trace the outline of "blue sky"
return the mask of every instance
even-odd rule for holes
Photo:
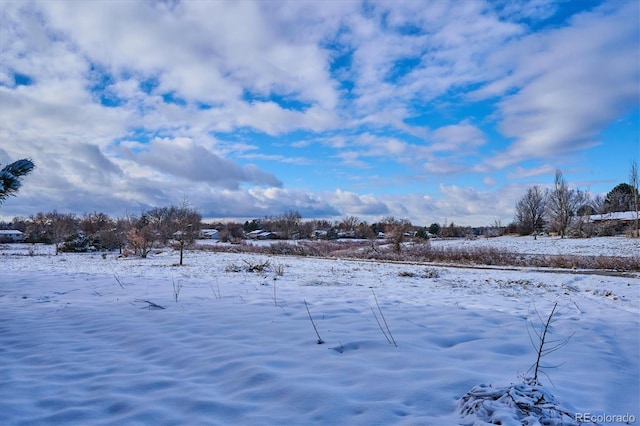
[[[5,202],[0,210],[3,219],[54,209],[78,213],[100,211],[116,216],[188,200],[207,218],[243,220],[298,210],[304,218],[338,219],[351,214],[372,222],[387,216],[410,219],[414,224],[451,223],[476,226],[512,221],[515,203],[531,185],[551,186],[556,168],[562,170],[569,185],[603,195],[628,178],[631,161],[640,161],[640,7],[637,1],[364,1],[90,1],[0,1],[0,164],[30,156],[38,167],[26,180],[18,196]]]

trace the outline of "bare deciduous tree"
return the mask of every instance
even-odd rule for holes
[[[274,219],[275,228],[280,234],[284,239],[291,239],[298,231],[299,225],[300,227],[302,217],[298,211],[288,210],[278,217]]]
[[[135,254],[145,259],[150,252],[157,237],[147,215],[143,213],[139,218],[131,217],[128,218],[130,225],[127,234],[127,242]]]
[[[55,254],[58,255],[60,246],[68,236],[75,232],[78,225],[75,215],[71,213],[60,213],[55,210],[46,214],[45,215],[45,232],[49,239],[55,246]]]
[[[409,220],[405,219],[397,219],[394,217],[388,217],[383,219],[380,223],[384,228],[384,232],[387,240],[393,247],[394,253],[400,254],[405,239],[405,235],[411,228],[411,224]]]
[[[339,229],[343,230],[343,231],[355,233],[355,231],[357,227],[360,222],[360,220],[357,216],[349,215],[351,216],[347,216],[343,217],[339,224]]]
[[[192,207],[187,202],[183,202],[181,206],[177,207],[171,206],[171,240],[174,247],[180,251],[180,256],[179,265],[183,266],[184,249],[193,243],[198,236],[200,231],[201,215]]]
[[[603,214],[605,211],[605,201],[604,197],[600,194],[596,194],[591,200],[590,204],[594,210],[595,214]]]
[[[538,185],[528,188],[526,194],[516,203],[516,220],[519,225],[521,234],[525,235],[534,234],[541,230],[544,223],[544,218],[546,206],[546,197],[544,191]]]
[[[153,230],[159,242],[163,245],[167,245],[172,236],[173,230],[173,216],[175,213],[175,207],[156,207],[147,211],[144,215],[149,225]]]
[[[133,251],[145,259],[156,241],[164,246],[169,244],[181,252],[179,264],[183,265],[184,249],[194,242],[199,234],[201,223],[201,215],[185,201],[180,206],[156,207],[144,213],[137,219],[129,218],[131,225],[127,233],[127,240]]]
[[[375,240],[377,236],[373,229],[372,228],[367,222],[363,221],[358,224],[355,230],[356,234],[356,238]]]
[[[633,161],[631,165],[630,178],[630,185],[634,191],[633,192],[633,203],[636,217],[635,222],[635,231],[634,235],[636,238],[640,237],[640,230],[639,226],[640,222],[640,215],[639,184],[638,169],[637,162]]]
[[[555,176],[554,187],[547,195],[549,215],[555,227],[560,234],[561,238],[565,237],[566,231],[571,219],[575,214],[578,208],[586,201],[587,197],[585,192],[578,190],[569,189],[560,170],[556,170]]]
[[[112,230],[116,227],[116,223],[107,214],[100,212],[95,212],[91,213],[86,213],[80,218],[79,223],[80,228],[84,234],[95,248],[99,250],[106,249],[112,249],[118,247],[118,246],[112,237]]]

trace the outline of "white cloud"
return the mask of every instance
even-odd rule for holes
[[[519,1],[504,0],[495,2],[501,16],[505,17],[507,19],[514,19],[518,20],[525,19],[545,19],[551,17],[556,13],[558,6],[557,2],[554,0],[541,0]]]
[[[108,69],[115,75],[132,72],[159,79],[159,91],[174,92],[185,99],[216,103],[226,103],[241,99],[245,90],[259,94],[278,93],[285,96],[292,95],[323,108],[335,107],[337,97],[334,86],[329,77],[326,53],[314,43],[296,40],[277,31],[277,15],[267,16],[261,2],[181,2],[170,8],[166,3],[97,1],[89,3],[43,2],[53,26],[68,35],[85,55],[97,63],[108,65]]]
[[[464,165],[461,160],[478,156],[477,148],[485,144],[486,140],[482,130],[465,121],[456,124],[440,127],[432,131],[426,131],[427,136],[422,142],[410,143],[402,139],[365,132],[348,136],[342,135],[320,140],[320,142],[339,151],[336,157],[341,158],[345,165],[352,165],[360,167],[366,167],[366,159],[371,158],[411,165],[420,165],[426,170],[437,173],[457,172],[471,169],[469,165]],[[442,154],[455,155],[455,160],[443,156]]]
[[[300,111],[291,109],[286,109],[274,102],[253,102],[249,105],[245,104],[238,105],[233,120],[236,127],[251,127],[255,129],[266,133],[270,135],[277,135],[299,129],[304,129],[319,132],[327,128],[332,128],[340,125],[340,120],[333,112],[316,107],[312,107],[304,111]]]
[[[243,181],[259,185],[280,186],[281,182],[271,173],[265,173],[252,164],[242,167],[230,160],[221,158],[203,147],[194,143],[191,139],[185,138],[170,139],[166,138],[157,138],[144,145],[143,151],[131,153],[132,159],[142,165],[150,167],[159,172],[168,174],[195,182],[204,182],[217,186],[230,189],[237,189]]]
[[[337,206],[342,215],[359,215],[367,217],[376,216],[383,216],[389,214],[389,209],[387,205],[372,195],[362,195],[348,191],[344,191],[338,188],[330,196],[333,204]]]
[[[483,180],[484,185],[490,187],[494,186],[498,183],[497,179],[494,178],[490,176],[484,176],[482,182]]]
[[[256,200],[253,205],[258,204],[263,212],[263,216],[270,216],[279,214],[287,210],[294,210],[299,212],[304,217],[319,217],[336,216],[338,212],[331,201],[319,194],[293,189],[269,187],[271,188],[252,188],[247,192]]]
[[[468,156],[474,149],[485,144],[486,139],[482,131],[465,120],[458,124],[445,126],[435,129],[430,137],[434,142],[428,149],[435,152],[442,151],[459,151],[463,150]]]
[[[511,68],[506,78],[498,80],[479,91],[478,96],[501,95],[510,90],[516,91],[497,103],[501,115],[499,127],[503,134],[515,140],[507,149],[488,161],[491,165],[501,168],[528,158],[551,158],[585,149],[598,143],[596,138],[603,128],[637,103],[640,93],[640,65],[637,42],[639,34],[637,17],[640,13],[638,2],[614,2],[615,10],[606,5],[593,12],[583,14],[571,20],[571,26],[523,38],[496,55],[494,61]]]
[[[512,220],[516,199],[522,195],[523,191],[521,187],[514,185],[505,186],[491,191],[480,192],[471,188],[441,184],[440,187],[441,197],[434,203],[436,211],[441,215],[440,224],[446,219],[449,223],[454,222],[460,225],[492,224],[497,218],[504,223]]]
[[[526,190],[526,185],[516,185],[500,186],[488,191],[479,191],[454,185],[440,185],[438,193],[434,197],[423,193],[414,193],[399,195],[362,195],[348,191],[337,190],[331,194],[331,202],[340,211],[341,215],[354,215],[371,223],[378,221],[385,217],[390,216],[409,219],[414,224],[427,226],[432,223],[453,223],[466,226],[484,226],[492,224],[497,220],[501,221],[505,225],[513,220],[514,208],[516,202]]]
[[[524,30],[521,26],[500,20],[483,2],[435,2],[426,7],[420,2],[377,3],[372,13],[373,17],[354,16],[349,21],[351,33],[345,38],[354,46],[353,77],[357,96],[356,105],[366,113],[392,109],[411,100],[417,100],[422,103],[429,101],[453,88],[486,81],[493,74],[482,64],[486,55],[511,37],[521,34]],[[402,62],[408,59],[419,63],[414,69],[402,70]],[[394,83],[388,79],[395,69],[402,74]]]
[[[555,172],[556,168],[548,164],[545,164],[540,166],[531,168],[526,168],[519,166],[516,167],[514,171],[507,174],[507,177],[511,179],[516,179],[532,177],[548,175],[546,176],[552,176]]]

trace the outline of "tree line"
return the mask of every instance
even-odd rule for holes
[[[155,246],[171,246],[180,251],[180,265],[182,265],[184,251],[199,235],[201,224],[201,216],[195,208],[184,203],[178,206],[160,207],[153,208],[138,215],[129,214],[115,219],[102,212],[86,213],[80,216],[73,213],[62,213],[55,210],[46,213],[40,212],[27,218],[15,217],[10,224],[3,224],[3,228],[11,228],[25,232],[25,242],[54,244],[56,255],[61,251],[66,252],[111,251],[116,250],[125,255],[131,253],[145,258]]]
[[[466,237],[479,235],[496,236],[502,233],[499,226],[475,228],[458,226],[453,223],[442,226],[435,222],[428,226],[415,226],[409,220],[388,216],[373,224],[352,215],[333,221],[318,219],[303,220],[299,211],[288,210],[279,215],[239,223],[234,221],[204,223],[198,211],[186,203],[177,206],[157,207],[136,214],[127,214],[116,219],[102,212],[85,213],[81,215],[56,211],[42,212],[26,217],[15,217],[10,223],[0,222],[0,229],[15,229],[25,233],[25,242],[54,244],[56,255],[60,252],[117,251],[124,255],[132,254],[145,258],[155,248],[170,246],[180,250],[180,264],[182,264],[184,250],[200,236],[201,229],[210,228],[219,230],[219,241],[237,243],[245,240],[250,232],[258,230],[271,232],[271,239],[320,239],[333,240],[343,238],[375,240],[382,239],[399,253],[405,241],[425,242],[433,236],[452,237]]]
[[[549,189],[544,189],[537,185],[528,188],[524,196],[516,202],[514,227],[520,235],[535,235],[548,231],[555,232],[563,238],[570,232],[573,236],[583,237],[595,235],[611,235],[621,230],[616,228],[622,225],[609,224],[598,228],[588,219],[593,215],[631,211],[636,213],[633,228],[633,235],[638,236],[640,195],[638,189],[638,180],[637,163],[633,162],[631,168],[629,183],[621,183],[617,185],[605,196],[597,195],[593,197],[587,191],[569,188],[560,170],[556,171],[553,187]]]

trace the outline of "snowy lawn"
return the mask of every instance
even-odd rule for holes
[[[609,237],[579,238],[566,238],[542,236],[535,238],[531,236],[520,237],[510,236],[503,236],[489,239],[480,237],[472,240],[458,239],[435,239],[431,241],[434,246],[479,247],[491,247],[517,253],[530,254],[561,255],[582,255],[595,256],[600,255],[627,256],[637,256],[640,251],[640,239],[628,238],[623,236]]]
[[[463,396],[475,388],[475,395],[519,388],[535,359],[526,324],[540,325],[535,310],[545,319],[556,301],[559,311],[550,331],[552,340],[572,336],[567,345],[543,360],[545,365],[562,365],[545,370],[540,391],[571,413],[612,416],[629,414],[640,420],[640,280],[637,275],[617,276],[529,270],[471,269],[420,265],[219,253],[187,252],[184,267],[174,267],[178,255],[167,250],[146,260],[89,254],[47,255],[45,247],[37,246],[33,255],[5,247],[0,254],[0,424],[205,424],[280,425],[284,424],[425,425],[483,424],[487,421],[518,425],[526,423],[514,410],[493,400],[462,417]],[[318,345],[309,312],[324,343]],[[267,264],[262,272],[248,272],[249,267]],[[606,248],[602,254],[615,255],[619,248]]]

